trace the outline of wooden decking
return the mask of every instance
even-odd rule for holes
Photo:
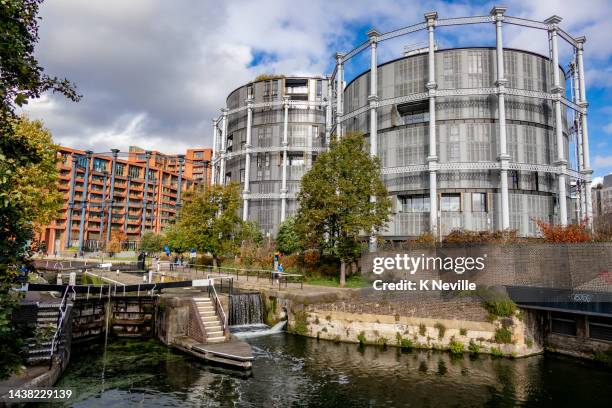
[[[251,369],[253,357],[251,348],[249,344],[239,339],[233,338],[231,340],[221,343],[214,343],[206,344],[200,343],[189,337],[184,336],[175,338],[172,345],[181,350],[211,363],[233,368],[247,370]]]

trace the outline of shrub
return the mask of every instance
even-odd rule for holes
[[[413,344],[411,340],[403,338],[400,345],[401,349],[406,350],[412,349],[413,348]]]
[[[495,333],[495,341],[500,344],[507,344],[512,343],[512,332],[505,327],[501,327],[503,328],[498,328]]]
[[[490,351],[491,355],[494,357],[501,357],[503,356],[503,352],[499,348],[495,347],[492,347]]]
[[[515,303],[509,299],[500,299],[498,300],[487,300],[483,302],[482,306],[489,312],[490,316],[495,318],[500,317],[509,317],[513,316],[517,308]]]
[[[381,346],[386,347],[388,343],[388,339],[384,337],[380,337],[377,341],[377,344]]]
[[[452,231],[443,239],[443,243],[448,244],[489,244],[493,243],[498,244],[508,244],[517,242],[517,230],[489,231],[469,231],[458,229]]]
[[[358,334],[357,338],[359,342],[360,345],[364,345],[366,342],[365,333],[366,332],[362,331]]]
[[[463,353],[464,351],[464,344],[456,340],[452,340],[449,346],[450,352],[453,354],[458,355]]]
[[[319,251],[315,250],[309,250],[304,252],[303,257],[303,261],[305,266],[310,268],[314,267],[319,263],[321,258],[320,255]]]
[[[295,226],[295,218],[289,217],[284,221],[280,224],[276,239],[276,249],[283,254],[288,255],[296,253],[302,250],[300,238]]]
[[[446,327],[442,324],[438,322],[433,326],[437,329],[438,329],[438,338],[441,339],[443,338],[446,330]]]
[[[527,337],[525,341],[526,345],[528,348],[532,348],[533,346],[533,339],[531,337]]]
[[[467,329],[463,328],[460,328],[460,335],[462,336],[466,336],[467,334]]]
[[[612,366],[612,349],[608,349],[607,351],[599,351],[595,353],[593,357],[595,361],[597,361],[606,365]]]
[[[419,333],[421,336],[425,336],[426,332],[426,328],[425,324],[422,324],[422,322],[419,326]]]
[[[423,232],[414,240],[414,244],[421,247],[434,247],[436,244],[436,237],[433,233],[429,232]]]
[[[468,349],[470,353],[477,354],[480,352],[480,347],[477,343],[472,340],[470,340],[470,342],[468,346]]]
[[[565,226],[558,224],[550,224],[540,220],[534,220],[541,232],[547,242],[558,243],[574,243],[585,242],[593,240],[593,236],[589,230],[587,223],[583,221],[579,224],[569,224]]]

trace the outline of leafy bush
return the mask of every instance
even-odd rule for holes
[[[419,326],[419,333],[421,336],[425,336],[426,332],[426,328],[425,324],[422,324],[422,322]]]
[[[321,258],[320,256],[320,252],[316,250],[309,250],[304,252],[303,257],[303,261],[305,266],[311,268],[319,264]]]
[[[460,335],[462,336],[466,336],[467,334],[467,329],[463,328],[460,328]]]
[[[365,345],[366,341],[365,333],[366,332],[362,331],[358,334],[357,338],[359,342],[360,345]]]
[[[487,300],[483,302],[482,306],[489,312],[490,316],[495,318],[502,317],[512,317],[516,311],[517,307],[513,301],[509,299],[499,299],[497,300]]]
[[[424,247],[434,247],[436,244],[436,237],[433,233],[429,232],[422,232],[414,241],[415,246]]]
[[[450,352],[453,354],[458,355],[463,353],[464,351],[464,344],[456,340],[452,340],[449,346]]]
[[[507,344],[512,343],[512,335],[511,331],[504,327],[500,328],[498,328],[495,333],[495,341],[500,344]]]
[[[582,222],[579,224],[569,224],[565,226],[558,224],[550,224],[540,220],[534,220],[541,232],[547,242],[558,243],[572,243],[587,242],[593,240],[593,237],[586,222]]]
[[[413,342],[409,339],[403,338],[401,341],[400,345],[401,349],[406,350],[408,350],[413,348]]]
[[[612,348],[604,352],[605,351],[599,351],[594,354],[594,360],[604,364],[607,365],[612,366]]]
[[[499,244],[508,244],[517,242],[517,230],[489,231],[470,231],[458,229],[452,231],[443,239],[443,243],[448,244],[488,244],[492,243]]]
[[[480,352],[480,347],[477,343],[472,340],[470,340],[470,342],[468,346],[468,349],[470,353],[477,354]]]
[[[503,356],[503,352],[499,348],[495,347],[492,347],[490,351],[491,355],[494,357],[501,357]]]

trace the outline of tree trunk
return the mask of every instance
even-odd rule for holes
[[[212,264],[213,268],[213,271],[216,271],[218,267],[217,257],[213,255],[212,259],[213,265]]]
[[[340,287],[344,287],[346,282],[346,263],[343,261],[341,261],[340,278]]]

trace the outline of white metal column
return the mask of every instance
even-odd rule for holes
[[[283,140],[282,144],[283,150],[282,176],[281,195],[281,223],[286,219],[287,193],[287,176],[288,154],[288,121],[289,101],[289,97],[285,96],[283,99],[284,116],[283,125]]]
[[[222,112],[222,117],[221,140],[221,161],[219,179],[220,177],[219,184],[225,185],[226,158],[226,153],[227,131],[227,115],[228,109],[223,107]]]
[[[342,129],[341,118],[343,114],[343,88],[344,84],[343,77],[343,64],[342,60],[345,54],[338,52],[336,55],[337,66],[336,81],[336,104],[337,102],[336,111],[336,138],[339,139],[342,137]]]
[[[253,102],[251,97],[249,97],[246,102],[247,104],[247,116],[246,139],[245,147],[246,151],[245,158],[245,176],[243,194],[243,221],[248,221],[249,201],[248,196],[250,193],[250,177],[251,157],[252,123],[252,106]]]
[[[435,113],[436,107],[436,91],[437,85],[435,79],[435,52],[434,29],[437,17],[437,12],[430,12],[425,14],[425,19],[427,23],[429,43],[428,46],[428,80],[427,87],[429,91],[429,155],[427,159],[429,165],[430,185],[430,232],[437,237],[438,221],[437,179],[438,161],[436,147],[436,117]]]
[[[583,36],[575,39],[578,43],[577,52],[577,64],[580,92],[580,100],[579,105],[583,110],[580,116],[581,118],[582,145],[583,157],[583,168],[582,173],[587,179],[585,182],[585,190],[586,214],[588,225],[592,228],[593,215],[591,189],[591,179],[593,171],[590,166],[590,157],[587,120],[587,109],[588,105],[586,97],[586,93],[583,58],[583,49],[586,38]]]
[[[215,170],[218,164],[218,130],[217,126],[218,122],[217,118],[212,120],[213,132],[213,148],[211,160],[212,164],[213,171],[211,177],[211,185],[217,184],[216,176],[217,172]]]
[[[370,154],[373,158],[378,155],[377,150],[377,103],[378,99],[377,92],[377,38],[380,34],[376,29],[370,29],[367,34],[369,38],[371,51],[370,72],[370,94],[368,98],[370,110]],[[370,252],[375,252],[377,249],[377,231],[373,230],[370,236],[369,247]],[[376,201],[376,196],[370,196],[370,201],[375,204]]]
[[[574,126],[576,135],[577,153],[577,169],[580,173],[584,169],[581,124],[581,112],[574,112]],[[577,60],[575,59],[570,65],[570,72],[572,76],[573,102],[577,104],[580,102],[580,91],[577,64]],[[581,179],[577,183],[579,197],[578,204],[578,217],[579,221],[583,221],[586,217],[585,184]]]
[[[501,207],[501,230],[510,229],[508,178],[508,170],[510,157],[507,152],[505,104],[506,81],[504,70],[503,42],[502,31],[502,24],[506,8],[495,6],[491,11],[491,15],[495,18],[496,32],[497,79],[496,83],[498,96],[498,115],[499,135],[500,153],[498,159],[500,163],[500,185]]]
[[[325,146],[329,146],[331,139],[331,132],[333,119],[332,116],[332,95],[333,93],[331,76],[327,76],[327,86],[326,109],[326,117],[325,140]]]
[[[557,16],[553,16],[544,21],[552,27],[549,31],[551,40],[550,44],[552,59],[553,83],[552,93],[556,94],[556,98],[554,102],[555,114],[555,128],[557,148],[557,159],[555,163],[557,165],[558,189],[559,221],[559,225],[567,225],[567,208],[566,185],[566,180],[565,171],[567,162],[565,158],[564,150],[563,127],[561,108],[561,93],[563,89],[560,85],[559,70],[557,25],[562,19]]]

